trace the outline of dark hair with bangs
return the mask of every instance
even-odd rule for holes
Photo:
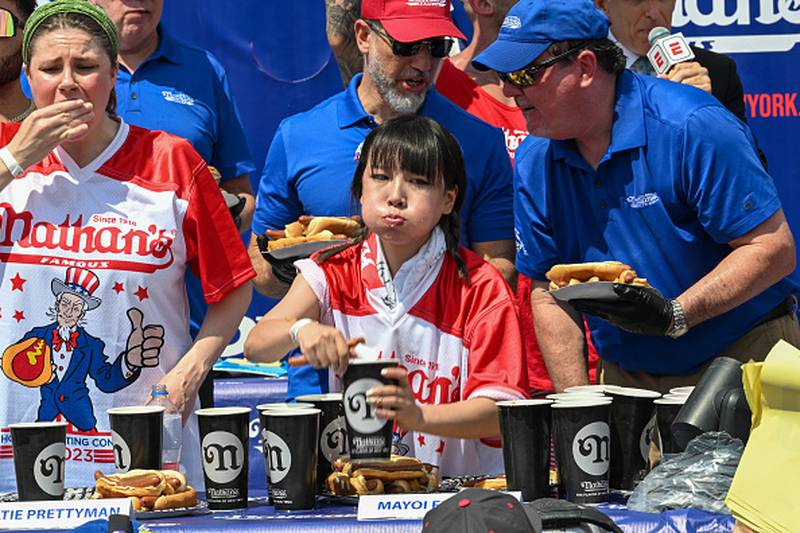
[[[456,262],[460,276],[469,283],[469,278],[466,265],[458,252],[460,230],[459,213],[466,191],[466,174],[461,148],[457,141],[447,130],[434,120],[414,114],[403,114],[387,121],[369,133],[363,144],[359,161],[351,187],[352,198],[357,204],[362,194],[363,180],[367,165],[387,170],[399,169],[430,178],[435,183],[441,181],[447,191],[455,188],[457,192],[452,212],[441,217],[438,223],[445,237],[446,249]],[[365,226],[352,241],[340,247],[335,247],[320,254],[319,261],[323,261],[341,251],[363,241],[370,231]]]

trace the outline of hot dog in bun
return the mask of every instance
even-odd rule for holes
[[[95,473],[96,485],[95,498],[122,498],[127,497],[131,499],[135,510],[140,511],[172,509],[197,506],[197,495],[195,490],[187,484],[187,480],[182,473],[172,470],[132,470],[126,473],[105,475],[98,471]]]

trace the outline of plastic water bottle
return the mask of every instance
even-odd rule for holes
[[[169,399],[167,390],[165,385],[153,385],[151,393],[151,405],[158,405],[164,407],[163,423],[164,421],[162,456],[162,466],[164,469],[179,470],[180,457],[182,444],[182,416],[173,402]]]

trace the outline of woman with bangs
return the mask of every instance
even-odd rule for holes
[[[353,198],[360,203],[364,227],[355,241],[297,262],[298,274],[287,295],[254,327],[245,344],[245,355],[252,360],[277,361],[288,351],[297,346],[315,368],[329,368],[329,390],[341,390],[341,379],[356,344],[363,341],[375,357],[397,359],[400,367],[384,370],[384,375],[401,385],[371,388],[367,397],[380,417],[395,419],[395,453],[411,455],[438,467],[441,475],[496,474],[503,471],[496,401],[527,397],[526,373],[519,324],[511,292],[498,271],[471,251],[458,245],[458,214],[463,198],[466,180],[462,155],[457,141],[434,120],[416,115],[401,115],[373,130],[365,141],[352,186]]]

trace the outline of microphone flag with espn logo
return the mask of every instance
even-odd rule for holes
[[[670,34],[669,30],[661,26],[653,28],[649,33],[648,38],[651,47],[647,54],[648,59],[658,75],[668,72],[675,64],[694,59],[695,56],[687,41],[681,33]]]

